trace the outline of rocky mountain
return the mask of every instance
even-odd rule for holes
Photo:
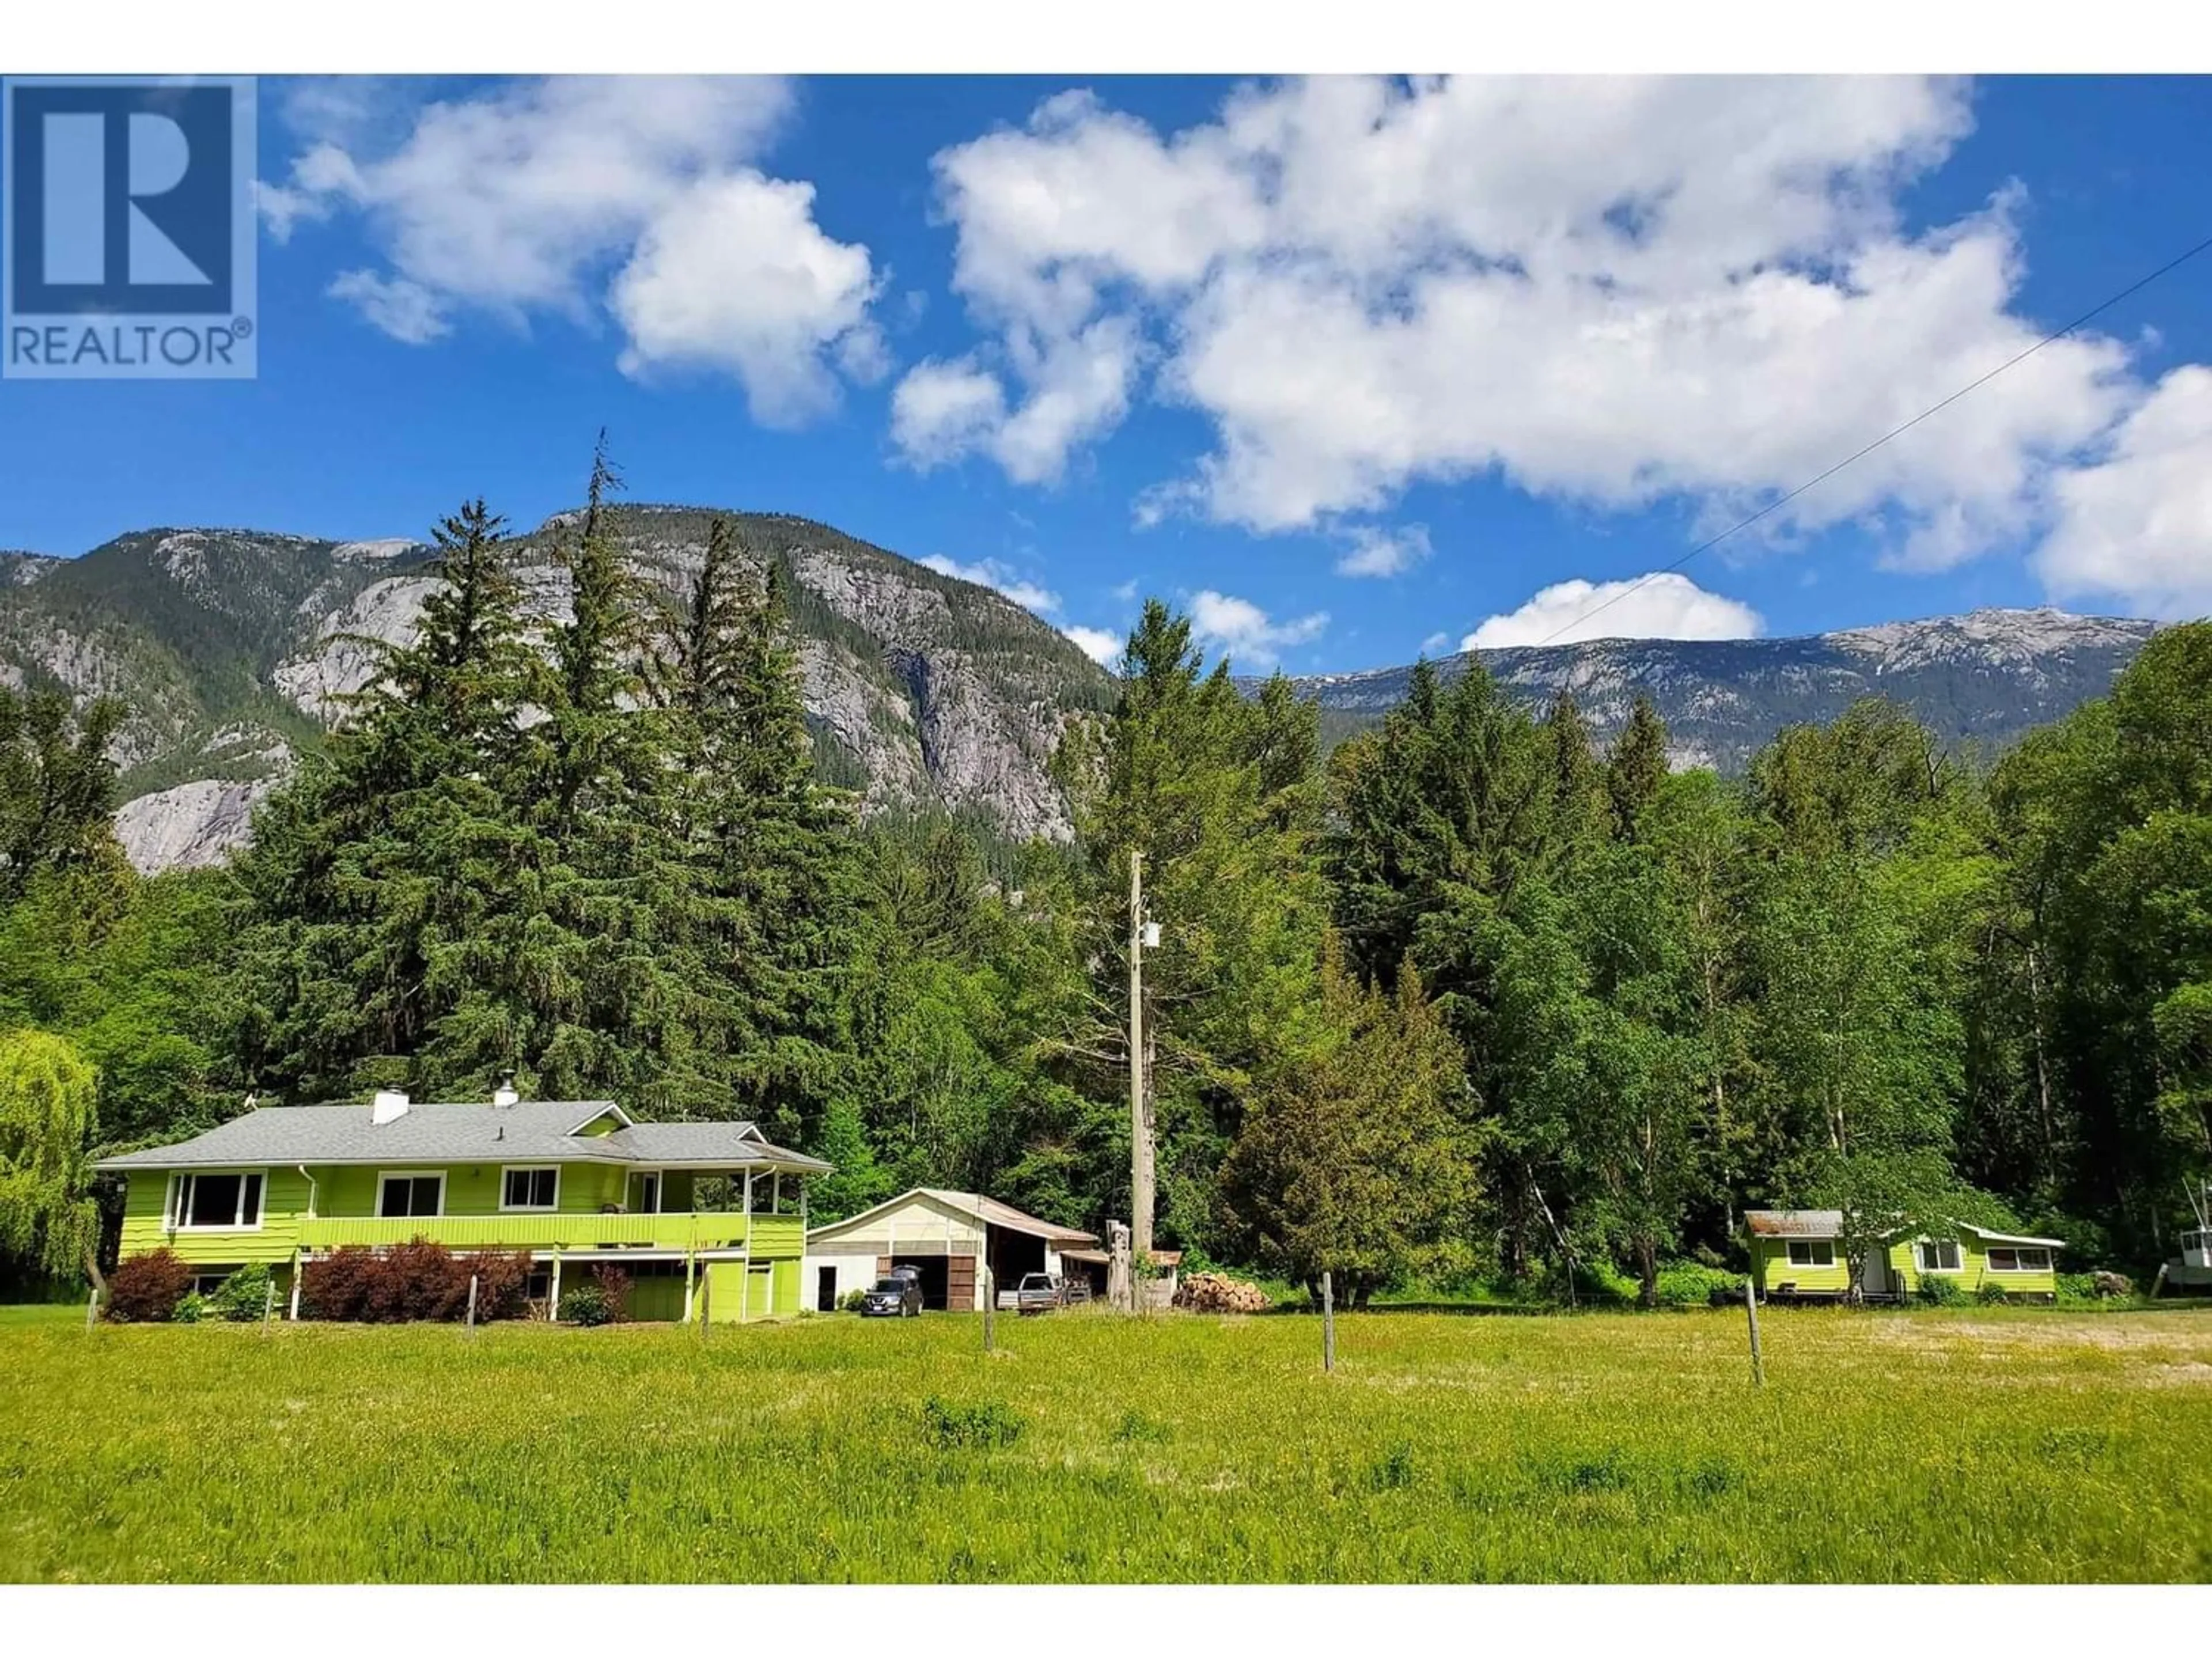
[[[1778,730],[1795,722],[1830,720],[1860,697],[1876,694],[1898,701],[1943,738],[1992,750],[2104,693],[2157,625],[2139,620],[2082,617],[2043,609],[1996,610],[1803,637],[1720,642],[1611,639],[1568,645],[1487,650],[1442,660],[1437,667],[1449,679],[1477,658],[1509,692],[1538,708],[1567,687],[1601,737],[1620,729],[1638,690],[1649,691],[1669,730],[1674,763],[1738,772]],[[1411,667],[1298,678],[1298,690],[1320,702],[1331,737],[1375,723],[1404,696]]]
[[[243,838],[253,803],[310,748],[371,672],[374,641],[406,638],[431,587],[422,544],[404,540],[349,542],[235,530],[160,529],[125,535],[73,560],[0,552],[0,684],[59,687],[80,700],[115,694],[132,710],[116,746],[125,799],[118,830],[134,862],[149,870],[214,862]],[[1061,634],[990,589],[954,580],[808,520],[683,507],[624,507],[614,512],[614,534],[642,575],[672,593],[696,574],[713,518],[728,516],[754,568],[785,566],[818,760],[826,776],[861,792],[865,811],[941,808],[972,817],[1012,838],[1066,834],[1066,810],[1047,769],[1066,720],[1109,704],[1112,682]],[[520,564],[538,618],[566,619],[568,595],[553,549],[575,518],[564,513],[519,539]]]
[[[424,545],[410,540],[344,541],[238,530],[155,529],[122,536],[74,560],[0,550],[0,684],[60,687],[81,700],[113,693],[132,710],[116,746],[125,794],[118,830],[133,860],[148,870],[213,863],[241,842],[255,802],[312,747],[371,671],[376,641],[406,638],[430,589]],[[784,566],[819,765],[830,780],[860,792],[865,811],[949,810],[1013,839],[1066,834],[1068,820],[1048,763],[1068,719],[1111,704],[1113,682],[1054,629],[992,590],[945,576],[820,524],[795,517],[638,505],[615,509],[613,532],[642,574],[672,592],[696,573],[712,520],[727,515],[754,567]],[[1480,653],[1492,675],[1534,707],[1570,686],[1601,735],[1618,728],[1638,689],[1650,690],[1668,724],[1678,763],[1737,770],[1784,724],[1828,719],[1869,692],[1896,697],[1944,737],[1996,748],[2106,690],[2154,625],[2045,611],[1995,611],[1803,638],[1717,642],[1616,640]],[[1404,696],[1409,667],[1301,678],[1298,688],[1321,702],[1329,738],[1371,724]],[[554,551],[575,515],[562,513],[519,539],[520,564],[539,619],[566,618],[568,596]],[[1472,659],[1440,663],[1449,677]]]

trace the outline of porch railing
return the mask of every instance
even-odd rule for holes
[[[803,1230],[797,1216],[707,1212],[597,1214],[556,1212],[394,1218],[359,1217],[303,1218],[299,1221],[300,1242],[310,1250],[351,1246],[392,1247],[422,1238],[455,1249],[573,1249],[647,1248],[690,1251],[750,1248],[757,1255],[798,1255],[804,1249]]]

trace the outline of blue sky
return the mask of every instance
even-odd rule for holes
[[[2201,81],[1260,82],[993,78],[981,80],[261,82],[260,378],[250,383],[0,383],[1,544],[70,555],[150,525],[234,524],[349,538],[412,536],[476,493],[525,526],[572,501],[602,425],[637,498],[794,512],[996,581],[1101,650],[1148,592],[1179,599],[1241,664],[1326,672],[1549,635],[1747,510],[1800,483],[2212,231],[2212,88]],[[1781,635],[1999,604],[2182,617],[2212,609],[2212,256],[2206,254],[1682,572],[1620,598],[1579,632]]]

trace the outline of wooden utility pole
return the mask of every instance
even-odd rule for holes
[[[1152,1250],[1155,1200],[1154,1153],[1149,1105],[1142,991],[1142,957],[1145,930],[1140,852],[1133,848],[1130,858],[1129,936],[1128,943],[1129,1000],[1128,1021],[1132,1150],[1132,1259],[1147,1258]]]

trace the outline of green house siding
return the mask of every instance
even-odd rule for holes
[[[1788,1240],[1762,1237],[1752,1239],[1751,1250],[1755,1282],[1763,1292],[1790,1284],[1798,1292],[1815,1295],[1842,1294],[1850,1289],[1849,1264],[1839,1246],[1833,1246],[1835,1259],[1832,1267],[1791,1266],[1787,1258]],[[1960,1267],[1956,1273],[1942,1275],[1954,1279],[1964,1294],[1977,1295],[1986,1286],[1994,1286],[2012,1296],[2054,1297],[2057,1290],[2056,1268],[2033,1272],[2001,1271],[1990,1267],[1990,1243],[1964,1231],[1959,1239]],[[1908,1294],[1917,1292],[1921,1280],[1915,1241],[1899,1241],[1887,1246],[1885,1253],[1893,1290]]]
[[[605,1212],[623,1200],[634,1171],[621,1165],[561,1164],[556,1206],[550,1211],[501,1211],[503,1164],[356,1166],[260,1169],[264,1182],[260,1224],[251,1228],[175,1229],[168,1224],[173,1172],[135,1170],[128,1174],[120,1253],[126,1257],[167,1247],[194,1265],[234,1267],[254,1261],[289,1266],[297,1250],[326,1250],[348,1245],[388,1246],[422,1237],[456,1249],[527,1249],[538,1252],[635,1248],[692,1252],[739,1249],[775,1271],[763,1273],[745,1317],[797,1311],[804,1230],[799,1215],[670,1211],[652,1214]],[[388,1219],[377,1215],[382,1176],[386,1174],[440,1174],[445,1178],[442,1215]],[[667,1176],[662,1202],[690,1202],[693,1182],[688,1172]],[[734,1318],[741,1290],[733,1279],[724,1303]]]
[[[265,1170],[260,1225],[252,1228],[173,1229],[168,1224],[172,1175],[166,1171],[132,1171],[128,1178],[119,1252],[124,1258],[167,1248],[189,1263],[210,1265],[289,1264],[300,1243],[299,1222],[307,1203],[307,1182],[295,1170]]]
[[[1988,1244],[1968,1232],[1959,1237],[1960,1267],[1957,1273],[1935,1275],[1953,1278],[1966,1294],[1978,1294],[1986,1286],[1995,1286],[2011,1295],[2055,1297],[2057,1289],[2056,1268],[2037,1272],[1998,1271],[1990,1266]],[[1916,1243],[1904,1241],[1891,1247],[1887,1255],[1892,1273],[1905,1291],[1917,1291],[1923,1274],[1919,1272]]]
[[[1761,1291],[1775,1291],[1784,1285],[1793,1285],[1797,1291],[1819,1294],[1844,1292],[1849,1286],[1849,1267],[1841,1250],[1830,1241],[1834,1262],[1829,1267],[1792,1265],[1788,1256],[1789,1240],[1761,1237],[1752,1240],[1752,1252],[1755,1280]]]

